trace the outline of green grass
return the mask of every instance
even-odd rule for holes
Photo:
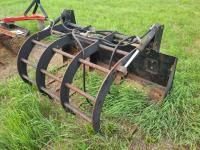
[[[36,92],[36,89],[25,84],[18,77],[10,79],[6,88],[1,85],[0,95],[1,101],[0,108],[1,106],[0,117],[0,149],[30,149],[51,148],[55,148],[59,149],[64,147],[68,148],[79,149],[85,149],[89,148],[96,149],[119,149],[128,147],[128,138],[129,134],[124,134],[122,129],[119,125],[112,122],[105,122],[104,126],[105,135],[101,135],[95,134],[91,126],[83,122],[72,115],[65,113],[59,105],[52,104],[48,99],[40,95],[40,93]]]
[[[17,77],[8,81],[8,85],[0,85],[0,149],[44,149],[48,148],[63,149],[62,147],[74,149],[128,149],[133,141],[135,137],[129,130],[133,124],[139,125],[142,136],[146,143],[154,145],[166,139],[172,142],[173,145],[187,145],[194,149],[198,147],[200,139],[200,64],[200,34],[200,1],[196,0],[170,0],[166,1],[162,0],[145,0],[141,1],[137,0],[99,1],[95,0],[91,1],[87,0],[81,1],[76,0],[72,1],[59,0],[59,1],[52,0],[47,2],[44,1],[44,6],[52,18],[56,17],[62,9],[66,8],[75,9],[78,24],[86,25],[91,24],[99,29],[110,29],[119,31],[129,35],[135,34],[140,35],[145,32],[148,27],[157,22],[165,25],[164,38],[163,36],[161,51],[179,58],[173,89],[162,105],[154,104],[150,103],[145,95],[131,85],[124,83],[118,86],[113,85],[110,94],[107,96],[103,114],[105,120],[103,124],[104,135],[94,134],[90,125],[80,123],[76,118],[71,115],[65,113],[61,108],[50,103],[47,98],[40,96],[36,89],[30,87],[25,84]],[[0,11],[0,17],[15,15],[24,10],[30,1],[25,0],[12,0],[8,1],[0,1],[0,6],[4,6]],[[94,76],[89,76],[90,91],[94,94],[96,90],[96,85],[100,82],[99,75],[93,74]],[[28,22],[21,24],[36,32],[36,23]],[[132,123],[128,125],[127,120]]]

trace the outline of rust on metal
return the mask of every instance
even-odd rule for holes
[[[71,84],[67,83],[65,85],[72,90],[78,93],[82,96],[83,96],[88,99],[92,101],[92,103],[95,103],[95,98],[92,96],[84,92]]]
[[[32,40],[33,43],[42,47],[47,48],[49,46],[45,44],[36,40]]]

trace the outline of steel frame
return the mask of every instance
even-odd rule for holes
[[[100,125],[100,121],[101,113],[105,98],[113,82],[119,74],[124,77],[132,79],[131,75],[141,76],[147,80],[148,80],[147,76],[143,74],[143,68],[148,75],[155,76],[150,82],[154,82],[155,78],[160,75],[163,75],[164,82],[156,81],[156,84],[162,92],[159,98],[163,99],[167,94],[171,88],[177,62],[177,58],[159,53],[161,40],[164,26],[157,24],[153,26],[141,40],[141,44],[135,44],[124,47],[119,47],[116,49],[103,41],[112,42],[118,40],[118,42],[126,36],[117,32],[108,31],[102,32],[103,38],[92,38],[79,34],[76,35],[79,41],[81,41],[84,46],[85,47],[75,54],[71,54],[66,50],[62,48],[67,44],[71,45],[77,42],[73,37],[72,30],[75,29],[82,33],[86,33],[90,30],[90,26],[84,28],[75,24],[74,22],[67,22],[63,25],[61,24],[57,25],[52,29],[47,29],[31,36],[22,46],[18,56],[17,65],[20,77],[27,83],[37,85],[40,92],[48,96],[52,99],[59,100],[65,110],[77,115],[81,117],[92,124],[95,131],[99,132],[101,128]],[[94,97],[83,91],[73,85],[73,79],[78,69],[80,68],[81,64],[88,66],[106,74],[106,76],[95,98]],[[47,70],[49,64],[52,59],[57,53],[62,55],[62,56],[71,60],[70,64],[66,68],[61,80],[61,78],[50,73]],[[70,103],[70,90],[83,96],[89,100],[93,105],[93,111],[90,117],[84,113],[75,106]],[[41,56],[37,65],[34,64],[28,61],[29,56],[35,45],[39,45],[45,48],[44,52]],[[47,76],[60,83],[60,91],[58,95],[47,89],[46,86],[45,80]],[[40,41],[53,34],[58,34],[62,37],[48,46]],[[36,69],[36,80],[30,80],[27,70],[27,65],[31,66]],[[110,70],[106,65],[110,57],[110,53],[116,51],[116,58],[113,59],[113,64]],[[167,75],[160,74],[163,70]],[[105,66],[99,65],[99,62],[105,64]],[[147,61],[143,59],[148,58]],[[70,18],[74,20],[76,19]]]

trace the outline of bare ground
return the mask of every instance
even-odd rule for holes
[[[11,76],[12,75],[17,73],[16,60],[17,56],[11,52],[11,51],[7,49],[0,43],[0,82],[5,82],[7,78]]]

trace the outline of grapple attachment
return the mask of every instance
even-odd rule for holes
[[[140,83],[146,87],[151,98],[160,101],[167,95],[171,88],[176,66],[177,58],[163,54],[159,52],[162,35],[164,26],[157,24],[153,25],[145,35],[141,37],[135,36],[127,36],[117,32],[95,30],[92,26],[82,27],[75,23],[74,14],[72,10],[67,10],[54,22],[58,23],[60,21],[61,23],[31,36],[22,46],[18,56],[18,72],[22,79],[27,83],[37,85],[40,92],[55,100],[60,101],[64,109],[75,114],[92,123],[95,131],[100,131],[100,118],[103,105],[106,96],[113,82],[118,83],[123,79]],[[101,72],[105,77],[96,95],[90,95],[88,90],[86,88],[86,73],[88,74],[94,72],[94,71]],[[77,97],[72,97],[75,93],[85,98],[92,108],[90,115],[82,112],[79,108],[78,104],[74,102]],[[77,86],[75,77],[79,70],[83,71],[83,88],[78,84]],[[36,60],[30,55],[35,55],[35,50],[39,50],[40,54],[36,53]],[[55,57],[59,57],[58,58],[54,60]],[[32,75],[35,77],[31,79]],[[50,42],[47,42],[50,38]]]

